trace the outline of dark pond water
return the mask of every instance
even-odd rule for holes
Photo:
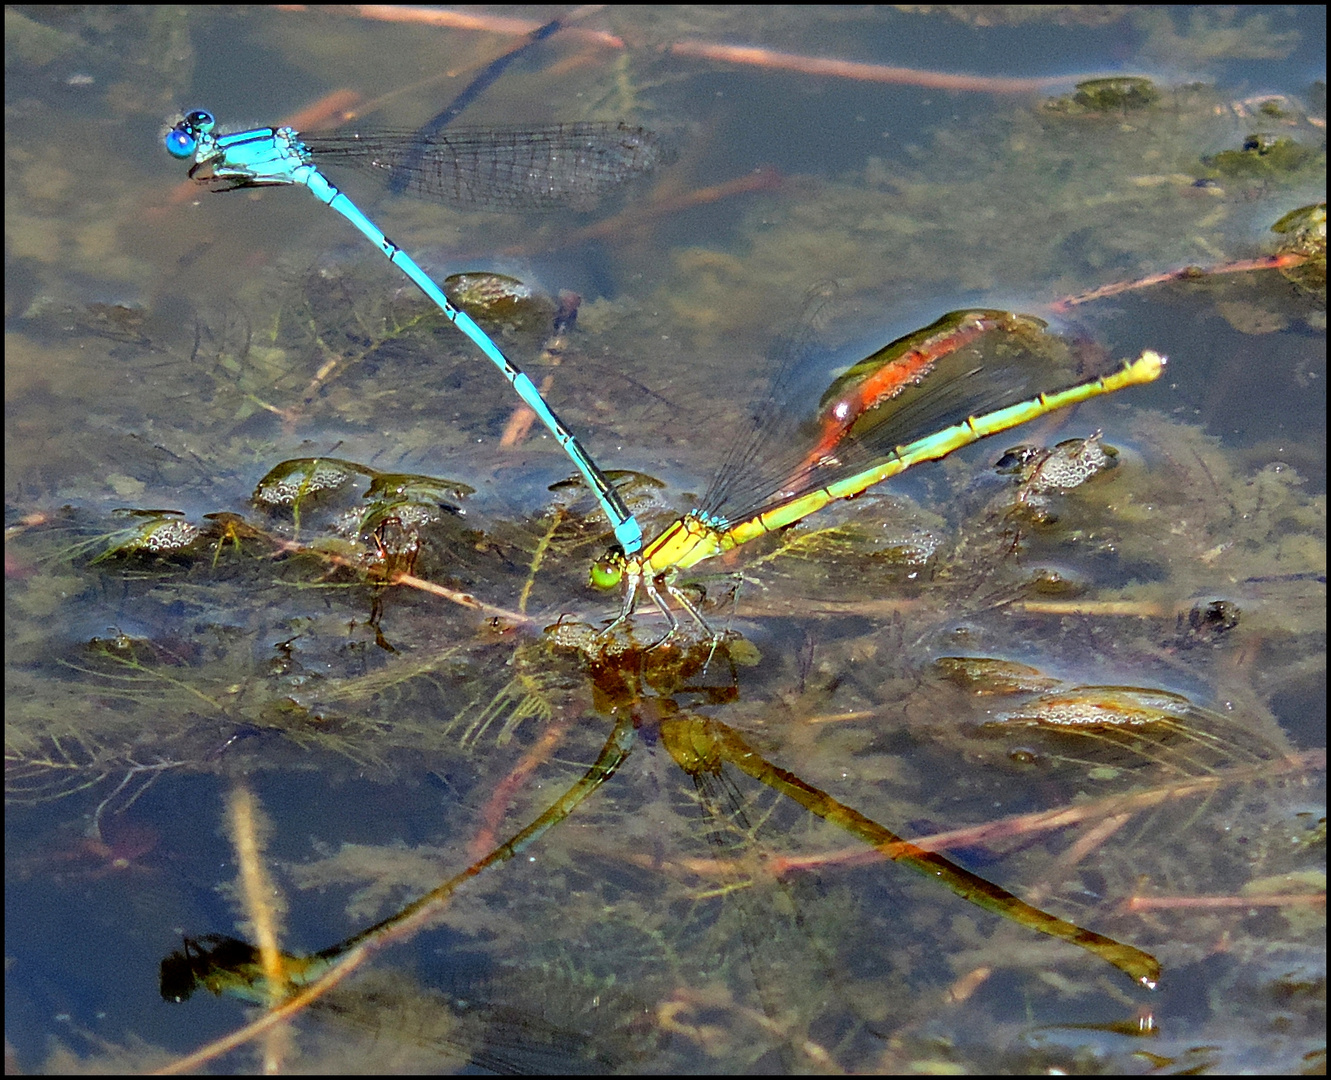
[[[1151,8],[1020,15],[849,8],[605,8],[562,28],[513,61],[457,122],[478,125],[624,120],[656,131],[668,152],[653,173],[570,210],[500,215],[393,197],[357,175],[329,174],[438,280],[463,272],[508,275],[537,296],[477,313],[622,489],[651,537],[692,507],[792,355],[800,375],[773,422],[799,416],[854,361],[955,311],[1021,314],[954,347],[952,368],[1047,365],[1051,390],[1155,349],[1170,359],[1163,378],[1039,418],[693,569],[680,580],[724,640],[713,647],[685,615],[672,643],[650,602],[615,639],[595,638],[620,601],[586,584],[610,531],[555,440],[523,425],[511,388],[346,222],[295,188],[211,194],[162,150],[161,135],[187,108],[210,108],[223,124],[417,128],[553,10],[503,8],[489,26],[374,20],[334,10],[17,7],[6,11],[7,1063],[23,1071],[156,1068],[254,1019],[254,1005],[200,987],[186,1003],[162,999],[160,961],[212,934],[250,940],[261,908],[293,956],[329,949],[451,878],[535,820],[551,826],[297,1018],[284,1040],[247,1042],[207,1067],[304,1071],[1286,1071],[1319,1068],[1324,1041],[1325,369],[1324,211],[1273,224],[1325,198],[1324,17],[1320,8]],[[243,899],[229,800],[243,787],[261,806],[262,901]],[[564,820],[540,817],[592,769],[600,783]],[[1085,484],[1059,486],[1048,471],[1101,453]],[[786,424],[754,470],[811,441]],[[1112,942],[1082,949],[1034,926],[1092,930]],[[890,841],[943,835],[933,862]],[[195,954],[193,973],[235,988],[239,978]],[[953,380],[943,399],[964,415],[985,409]],[[632,747],[610,776],[612,732]]]

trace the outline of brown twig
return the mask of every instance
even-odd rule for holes
[[[478,600],[474,595],[449,588],[405,572],[397,572],[390,577],[386,584],[414,588],[448,601],[518,625],[528,625],[536,621],[530,616]],[[355,561],[332,553],[312,549],[296,541],[277,541],[277,550],[287,553],[313,556],[330,565],[361,571],[365,568]]]
[[[243,907],[252,927],[257,944],[266,987],[271,997],[270,1004],[280,1001],[288,985],[286,967],[278,942],[277,912],[272,902],[276,890],[263,862],[263,845],[264,819],[252,792],[242,781],[236,781],[228,799],[228,818],[230,837],[235,850],[239,873]],[[275,1028],[268,1032],[264,1041],[264,1072],[271,1075],[282,1071],[282,1064],[286,1056],[288,1031]]]
[[[1189,909],[1246,908],[1266,906],[1317,906],[1326,904],[1326,892],[1313,893],[1293,893],[1252,896],[1183,896],[1161,897],[1134,897],[1125,902],[1125,910],[1133,912],[1174,909]]]
[[[467,857],[473,860],[478,859],[495,846],[497,834],[512,797],[525,783],[533,771],[546,761],[571,726],[571,721],[566,720],[547,725],[540,738],[495,788],[480,814],[480,824],[467,849]]]
[[[1098,801],[1031,813],[915,838],[901,843],[927,851],[941,851],[953,848],[990,844],[994,842],[1130,814],[1230,784],[1325,768],[1325,750],[1310,750],[1263,763],[1161,786],[1125,796],[1113,796]],[[879,861],[884,854],[892,858],[893,852],[857,847],[801,856],[771,856],[763,866],[775,876],[833,866],[850,866]],[[733,875],[734,866],[723,860],[699,858],[671,860],[669,864],[702,878]],[[641,865],[658,866],[645,855]]]
[[[345,9],[361,18],[373,21],[405,23],[516,35],[529,35],[544,24],[540,21],[468,11],[393,5],[359,5]],[[623,39],[607,32],[569,26],[563,33],[616,49],[626,48]]]
[[[1308,257],[1300,253],[1288,252],[1280,254],[1235,261],[1210,267],[1188,266],[1147,276],[1136,280],[1111,283],[1083,293],[1063,298],[1049,305],[1049,310],[1059,314],[1074,307],[1097,300],[1174,281],[1194,280],[1217,275],[1276,269],[1286,269],[1302,265]]]
[[[531,625],[535,620],[530,616],[481,601],[473,595],[448,588],[405,572],[392,575],[389,585],[401,585],[423,591],[462,606],[471,608],[517,625]]]
[[[1090,74],[1016,78],[973,76],[801,55],[757,47],[732,46],[703,41],[684,41],[668,46],[666,51],[672,54],[816,76],[828,76],[853,80],[916,86],[935,89],[990,93],[1032,93],[1097,77],[1095,73]]]

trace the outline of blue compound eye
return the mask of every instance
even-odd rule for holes
[[[181,159],[189,158],[196,153],[200,136],[210,133],[216,124],[215,118],[206,110],[192,110],[183,117],[165,137],[166,149],[172,156]]]
[[[165,147],[170,155],[179,159],[185,159],[193,156],[197,147],[197,140],[192,131],[186,129],[183,122],[172,129],[165,137]]]

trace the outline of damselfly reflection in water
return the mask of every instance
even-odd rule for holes
[[[590,770],[551,803],[538,793],[526,800],[549,809],[426,896],[338,945],[292,960],[288,974],[295,987],[427,921],[504,931],[493,955],[544,971],[578,972],[587,1001],[610,986],[622,964],[636,967],[630,1014],[685,1044],[679,1051],[733,1070],[773,1052],[785,1067],[866,1063],[883,1050],[880,1025],[912,981],[909,971],[935,971],[958,947],[946,925],[971,913],[986,930],[972,947],[998,951],[1019,968],[1042,970],[1049,964],[1093,985],[1117,967],[1122,990],[1154,983],[1160,968],[1149,954],[1033,906],[951,858],[907,841],[820,787],[775,764],[757,747],[776,731],[793,730],[775,718],[768,730],[750,713],[750,734],[704,714],[733,698],[733,683],[716,677],[737,642],[644,649],[608,655],[594,628],[565,622],[551,635],[564,659],[537,644],[547,665],[580,667],[609,732]],[[1118,766],[1138,784],[1161,778],[1160,761],[1176,762],[1170,780],[1194,767],[1169,741],[1219,748],[1230,735],[1206,712],[1142,696],[1132,720],[1139,748],[1122,754]],[[216,939],[189,942],[163,966],[163,993],[182,998],[196,985],[249,998],[266,993],[250,947]],[[486,875],[499,905],[446,907],[460,886],[519,854],[511,885]],[[902,897],[900,875],[884,872],[884,859],[903,863],[926,878]],[[1004,839],[1026,838],[1019,855],[1029,862],[1040,834],[1014,826]],[[842,850],[848,833],[875,865],[854,867]],[[1085,822],[1134,811],[1120,806],[1083,809]],[[980,945],[996,928],[983,911],[1010,921],[993,946]],[[647,744],[646,771],[628,768],[637,742]],[[868,971],[879,965],[902,981],[895,991]],[[1030,780],[1025,767],[1010,772],[1014,792]],[[1184,797],[1163,788],[1144,807]],[[567,879],[565,893],[548,888],[551,871]],[[565,743],[587,745],[589,732],[568,732]],[[1066,770],[1070,794],[1087,773]],[[1041,731],[1021,730],[1024,746],[1041,741]],[[1088,736],[1080,758],[1094,758],[1096,738]],[[1068,737],[1051,718],[1044,724],[1059,741]],[[886,756],[861,754],[852,771]],[[528,923],[528,911],[550,907],[538,923]],[[1251,767],[1256,750],[1233,751]],[[620,804],[610,819],[599,801]],[[936,911],[943,922],[924,934]]]
[[[1233,793],[1283,771],[1277,747],[1176,695],[1126,688],[1065,687],[1053,675],[982,659],[948,661],[912,693],[914,718],[930,710],[952,726],[921,729],[889,754],[869,745],[846,757],[841,782],[818,786],[770,760],[811,739],[835,738],[836,722],[807,716],[794,725],[778,701],[738,714],[748,732],[705,714],[737,706],[729,656],[753,662],[737,640],[615,652],[588,625],[564,623],[552,629],[552,644],[527,645],[520,662],[582,676],[595,704],[552,750],[538,731],[521,740],[533,754],[583,757],[602,738],[593,766],[552,801],[545,783],[522,802],[548,809],[427,895],[340,944],[289,961],[290,993],[347,962],[358,963],[387,942],[435,921],[480,934],[498,973],[515,964],[525,980],[501,979],[505,1005],[539,1018],[538,1032],[572,1023],[565,1039],[586,1038],[612,1068],[663,1060],[734,1070],[766,1064],[796,1069],[881,1065],[885,1033],[929,1009],[908,999],[912,985],[936,983],[941,966],[976,992],[999,964],[1023,982],[1051,969],[1092,991],[1110,973],[1120,1007],[1133,982],[1152,983],[1160,968],[1147,952],[1051,914],[994,883],[1019,867],[1023,893],[1055,887],[1059,908],[1080,908],[1112,926],[1129,925],[1110,898],[1130,894],[1134,875],[1157,865],[1161,840],[1180,840],[1164,822],[1182,806],[1210,818]],[[985,849],[1010,852],[982,875],[889,831],[827,790],[850,787],[888,812],[908,787],[912,816],[941,817],[951,801],[942,786],[921,799],[907,780],[912,766],[940,765],[950,752],[957,795],[1019,807],[1034,778],[1055,803],[1045,821],[991,820],[938,845],[963,845],[970,863]],[[199,987],[252,1000],[270,993],[251,946],[229,938],[190,940],[162,965],[162,993],[177,1000]],[[537,988],[552,977],[569,981],[566,997],[591,1011],[575,1023],[540,999]],[[1001,719],[959,730],[960,701],[1004,701]],[[1072,821],[1095,846],[1052,841]],[[926,878],[915,886],[883,866],[885,860],[903,863]],[[992,758],[978,790],[964,779],[982,753]],[[1120,851],[1104,848],[1110,834],[1148,829]],[[1113,795],[1074,806],[1089,783]],[[479,876],[480,908],[459,888]],[[609,1044],[590,1037],[599,1023],[618,1033]],[[495,785],[509,802],[519,790],[500,778]],[[509,880],[484,872],[510,861]],[[348,866],[346,850],[324,862]],[[632,967],[632,983],[610,993]],[[759,749],[775,737],[788,749]]]

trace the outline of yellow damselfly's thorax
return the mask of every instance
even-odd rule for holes
[[[721,532],[703,521],[696,512],[691,512],[675,522],[645,548],[641,554],[629,560],[630,568],[636,559],[644,575],[653,577],[672,569],[685,570],[728,549]]]

